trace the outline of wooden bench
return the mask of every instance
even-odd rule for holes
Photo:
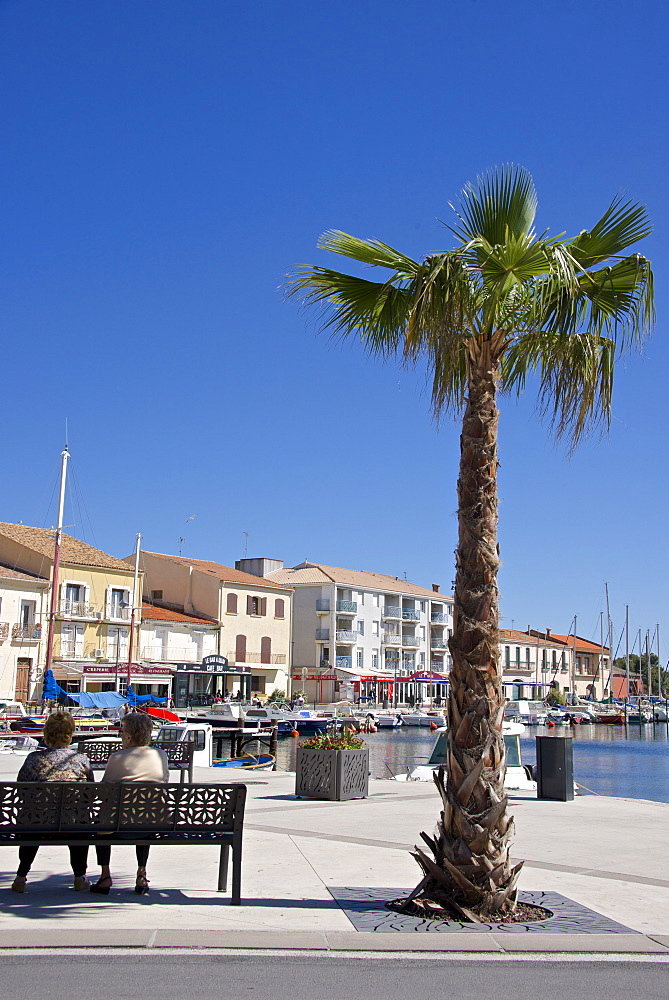
[[[16,782],[0,783],[0,845],[18,847],[22,845],[45,846],[78,844],[143,845],[172,845],[205,844],[220,845],[218,891],[226,891],[229,850],[232,846],[232,905],[240,905],[242,841],[246,786],[242,784],[189,784],[62,782]]]
[[[194,742],[186,742],[153,742],[151,746],[165,751],[168,758],[168,770],[180,772],[180,782],[184,784],[187,775],[189,782],[193,783],[193,757],[196,747]],[[96,741],[78,741],[77,749],[79,753],[85,754],[89,758],[92,770],[97,771],[104,771],[111,754],[119,751],[122,747],[120,742]]]

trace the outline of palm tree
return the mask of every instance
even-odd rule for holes
[[[508,164],[465,186],[455,207],[454,248],[415,260],[377,240],[361,240],[339,231],[326,232],[317,246],[390,273],[378,282],[318,266],[306,266],[288,275],[288,294],[320,307],[322,327],[341,337],[356,336],[374,355],[401,356],[405,363],[426,362],[431,377],[434,414],[464,410],[460,447],[454,631],[449,643],[452,660],[448,713],[447,782],[442,771],[435,776],[443,805],[435,836],[421,835],[431,853],[417,847],[414,855],[425,876],[409,898],[471,920],[502,919],[516,907],[516,884],[520,868],[510,863],[512,823],[504,790],[505,757],[502,730],[504,702],[499,665],[498,626],[497,462],[498,392],[521,393],[529,377],[537,387],[540,415],[548,417],[552,430],[572,448],[595,426],[609,424],[615,355],[639,346],[653,323],[653,280],[649,260],[639,255],[623,256],[623,252],[652,232],[645,208],[617,197],[595,226],[568,240],[534,232],[537,195],[529,172]]]

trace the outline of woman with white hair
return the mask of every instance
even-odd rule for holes
[[[122,717],[120,734],[123,749],[110,755],[102,781],[115,783],[124,782],[146,782],[165,783],[169,780],[168,759],[164,751],[150,746],[153,725],[152,718],[142,713],[134,712]],[[107,896],[113,883],[110,870],[111,845],[96,846],[97,860],[101,867],[101,876],[89,891]],[[149,883],[146,877],[146,868],[149,852],[149,845],[136,845],[137,869],[135,893],[146,894],[149,890]]]

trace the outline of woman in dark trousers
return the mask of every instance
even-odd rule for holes
[[[75,729],[75,721],[70,713],[56,712],[47,718],[44,728],[43,739],[47,746],[28,755],[17,775],[18,782],[37,782],[56,781],[65,782],[94,781],[94,776],[87,756],[69,748]],[[90,887],[90,883],[86,878],[88,845],[71,845],[69,849],[75,891],[81,891]],[[11,890],[17,893],[24,893],[28,874],[38,851],[38,846],[20,846],[19,851],[19,866]]]

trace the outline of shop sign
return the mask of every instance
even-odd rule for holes
[[[334,681],[339,679],[336,674],[310,674],[304,675],[300,674],[292,675],[292,680]]]
[[[85,674],[123,676],[127,675],[127,664],[111,665],[99,665],[83,665],[83,671]],[[140,664],[132,664],[131,669],[131,676],[137,677],[144,676],[171,676],[173,672],[169,667],[145,667]]]
[[[247,664],[240,664],[230,665],[228,659],[220,655],[214,654],[203,658],[202,663],[177,663],[176,668],[179,673],[205,674],[218,676],[225,675],[246,675],[251,674],[251,666]]]

